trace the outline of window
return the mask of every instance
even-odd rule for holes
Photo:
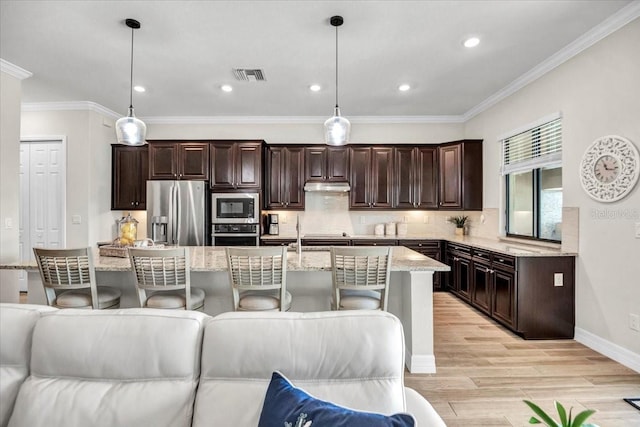
[[[552,119],[548,118],[540,124],[534,125],[525,130],[501,139],[503,150],[502,172],[506,181],[506,232],[508,236],[557,241],[561,241],[562,205],[562,137],[561,118],[557,117]]]

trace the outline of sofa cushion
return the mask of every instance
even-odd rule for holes
[[[55,308],[39,305],[15,304],[4,304],[0,305],[0,335],[1,339],[0,350],[0,426],[6,426],[12,411],[19,388],[29,373],[29,365],[33,329],[37,321],[43,313],[56,311]]]
[[[357,411],[315,398],[301,389],[294,386],[280,372],[274,372],[267,390],[258,426],[263,427],[302,426],[315,424],[323,426],[342,427],[413,427],[416,422],[410,414],[397,414],[386,416],[378,413]]]
[[[131,426],[187,426],[191,424],[193,403],[198,382],[203,326],[209,316],[199,312],[145,309],[133,309],[102,311],[90,311],[69,309],[42,316],[34,328],[30,374],[20,389],[9,425],[30,427]]]
[[[255,426],[258,422],[266,391],[273,372],[280,371],[302,388],[319,398],[358,410],[391,414],[405,411],[403,380],[404,364],[404,341],[401,323],[395,316],[385,312],[363,311],[349,312],[289,313],[276,312],[262,313],[246,312],[226,313],[213,318],[205,327],[201,375],[194,415],[194,427],[219,426]]]

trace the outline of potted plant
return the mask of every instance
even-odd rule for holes
[[[458,235],[464,235],[465,233],[465,227],[468,221],[469,221],[469,217],[465,215],[461,215],[459,216],[455,216],[449,217],[448,221],[456,225],[455,234]]]
[[[563,405],[556,401],[554,401],[554,405],[558,413],[561,422],[557,422],[537,405],[530,401],[524,399],[524,403],[528,405],[538,417],[532,416],[529,420],[529,424],[544,424],[550,427],[598,427],[594,424],[587,424],[585,420],[596,412],[595,410],[586,410],[579,413],[572,419],[572,408],[570,408],[568,414]]]

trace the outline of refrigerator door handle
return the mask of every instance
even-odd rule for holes
[[[182,203],[180,187],[179,183],[175,183],[175,199],[174,197],[175,208],[176,216],[175,214],[176,222],[176,245],[179,245],[181,240],[181,207],[182,209],[181,203]]]
[[[176,202],[177,204],[176,193],[176,184],[172,182],[171,189],[171,206],[170,208],[173,219],[172,223],[173,225],[171,240],[171,244],[174,245],[176,244],[177,226],[178,228],[177,215],[177,209]]]

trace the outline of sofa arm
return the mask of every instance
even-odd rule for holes
[[[427,400],[414,390],[405,386],[406,404],[407,412],[413,415],[417,421],[416,425],[419,427],[423,426],[436,427],[446,427],[446,425],[442,419]]]

